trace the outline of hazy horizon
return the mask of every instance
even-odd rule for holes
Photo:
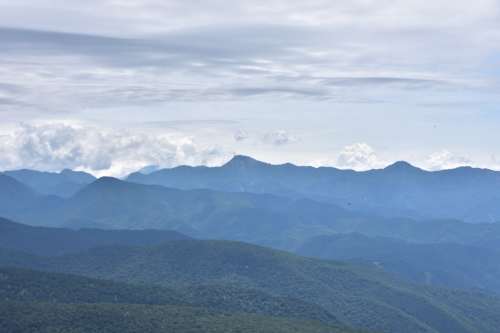
[[[143,167],[125,174],[109,174],[101,172],[96,172],[91,170],[66,168],[54,170],[46,170],[31,168],[24,168],[0,170],[0,173],[25,170],[41,172],[56,173],[61,173],[66,170],[89,173],[97,178],[106,177],[121,178],[125,178],[131,174],[136,173],[142,173],[147,174],[166,169],[173,169],[179,167],[190,166],[188,167],[206,166],[212,168],[216,168],[221,167],[231,162],[234,158],[241,157],[246,158],[270,165],[275,166],[290,164],[297,167],[330,168],[346,171],[350,171],[363,172],[377,170],[383,170],[399,164],[406,164],[410,167],[422,170],[428,172],[446,171],[464,168],[469,168],[494,171],[499,171],[493,169],[478,167],[471,165],[459,165],[446,168],[435,169],[422,167],[409,162],[402,160],[391,162],[385,165],[381,165],[377,167],[367,168],[360,170],[358,169],[337,167],[332,165],[311,165],[288,162],[281,162],[275,163],[268,161],[257,159],[248,155],[236,154],[218,164],[209,165],[201,164],[181,164],[173,166],[169,166],[147,165]]]

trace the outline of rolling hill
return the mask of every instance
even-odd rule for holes
[[[28,259],[25,255],[16,257],[12,252],[0,257],[0,264],[68,273],[144,285],[158,285],[170,288],[180,289],[195,285],[221,285],[261,291],[274,296],[296,298],[304,302],[318,305],[349,326],[384,332],[495,332],[500,322],[500,299],[476,293],[418,287],[388,277],[381,271],[346,264],[299,257],[291,254],[237,242],[184,240],[186,241],[171,241],[156,247],[110,247],[94,249],[85,253],[60,257]]]
[[[188,306],[202,308],[213,312],[228,313],[248,313],[271,317],[290,318],[321,322],[330,325],[340,325],[335,317],[319,306],[291,298],[272,296],[263,292],[227,286],[210,286],[201,285],[175,290],[163,287],[153,286],[140,286],[123,283],[89,278],[73,275],[12,268],[0,268],[0,275],[2,279],[0,286],[0,302],[91,304],[132,304]]]
[[[368,237],[361,234],[338,234],[329,236],[318,236],[306,242],[297,252],[301,255],[325,259],[358,261],[372,263],[388,271],[417,283],[467,289],[479,289],[493,291],[500,295],[500,251],[496,250],[467,245],[442,243],[412,243],[390,238],[376,237]]]
[[[137,332],[154,333],[174,332],[179,333],[222,333],[227,332],[268,333],[348,333],[353,331],[346,328],[341,328],[310,321],[246,314],[220,313],[199,308],[164,305],[160,306],[135,304],[75,304],[17,303],[5,302],[0,304],[0,330],[4,332],[31,333],[35,331],[39,333],[69,332],[80,333],[96,332],[117,333],[133,333]]]
[[[96,247],[110,245],[124,245],[139,246],[156,245],[171,240],[189,239],[189,237],[174,231],[162,230],[110,230],[84,229],[76,230],[60,228],[36,227],[25,225],[0,218],[0,247],[37,255],[48,256],[76,253]]]

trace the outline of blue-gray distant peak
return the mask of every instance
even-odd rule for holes
[[[76,197],[80,196],[85,195],[91,196],[97,193],[103,193],[114,192],[129,189],[127,188],[138,186],[134,184],[111,177],[101,177],[96,180],[88,185],[84,187],[75,195]]]
[[[65,177],[69,180],[77,183],[86,184],[93,182],[93,181],[97,179],[92,175],[88,173],[80,171],[76,171],[69,169],[65,169],[60,172],[60,176],[61,175]]]
[[[150,165],[146,166],[137,171],[137,173],[144,174],[144,175],[148,175],[155,172],[160,170],[162,169],[160,166],[156,165]]]
[[[389,171],[406,172],[424,172],[424,170],[414,166],[411,164],[405,161],[398,161],[394,163],[383,169]]]
[[[255,159],[251,157],[243,155],[235,155],[232,159],[225,164],[224,167],[235,167],[248,166],[269,165],[268,163],[262,162]]]
[[[92,185],[109,184],[119,184],[124,182],[114,177],[105,176],[105,177],[98,178]]]

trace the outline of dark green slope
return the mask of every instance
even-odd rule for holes
[[[383,277],[378,271],[360,269],[347,264],[304,258],[282,252],[237,242],[188,240],[184,241],[172,241],[160,246],[147,248],[113,247],[95,249],[83,254],[48,259],[33,266],[32,262],[27,264],[32,267],[127,282],[177,288],[203,284],[231,285],[246,289],[253,289],[277,296],[296,298],[308,303],[313,303],[320,306],[349,326],[385,332],[496,332],[500,318],[500,299],[494,298],[483,308],[484,300],[482,294],[456,293],[446,295],[433,293],[433,289],[421,288]],[[478,323],[474,316],[468,314],[467,306],[473,314],[480,308],[486,320]],[[470,304],[461,301],[461,295],[467,295]],[[454,308],[454,302],[462,304],[465,308]]]
[[[120,245],[143,246],[160,244],[170,240],[177,240],[186,239],[190,238],[175,231],[159,230],[107,230],[87,229],[75,230],[59,228],[37,227],[25,225],[0,218],[0,247],[38,255],[60,255],[70,253],[77,253],[94,247],[110,245]]]
[[[410,243],[395,239],[378,237],[369,237],[359,234],[339,234],[330,236],[321,236],[313,238],[304,244],[297,252],[302,255],[325,259],[340,260],[358,260],[367,261],[394,273],[418,283],[458,288],[490,290],[500,294],[500,252],[492,249],[456,244],[438,243],[428,244]]]
[[[314,322],[245,314],[218,313],[204,309],[169,305],[158,306],[146,305],[116,304],[73,304],[17,303],[5,302],[0,304],[0,331],[7,333],[114,333],[134,333],[138,332],[151,333],[210,333],[236,332],[249,333],[292,333],[347,333],[352,331]]]
[[[183,296],[179,293],[167,288],[157,288],[131,285],[124,283],[102,280],[67,274],[45,272],[15,268],[1,267],[0,272],[0,301],[62,303],[114,303],[137,304],[153,304],[160,305],[165,304],[188,305]]]
[[[198,285],[174,290],[165,287],[133,285],[105,280],[87,278],[81,276],[13,268],[0,268],[0,301],[39,303],[100,303],[192,306],[227,313],[250,313],[266,316],[292,318],[322,322],[328,324],[340,324],[335,317],[319,306],[290,298],[272,296],[261,291],[244,289],[233,286]]]

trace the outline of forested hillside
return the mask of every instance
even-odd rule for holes
[[[386,276],[382,271],[340,263],[303,258],[284,252],[275,251],[247,244],[234,242],[182,240],[171,241],[159,246],[143,248],[131,247],[108,247],[91,250],[86,253],[48,258],[27,258],[23,256],[15,257],[11,252],[2,258],[0,264],[62,272],[137,284],[156,285],[177,289],[187,288],[193,285],[229,285],[244,289],[259,290],[275,296],[296,298],[321,307],[343,323],[352,327],[387,332],[476,332],[495,332],[500,322],[500,299],[476,293],[460,292],[449,292],[415,286]],[[478,320],[478,311],[482,319]]]

